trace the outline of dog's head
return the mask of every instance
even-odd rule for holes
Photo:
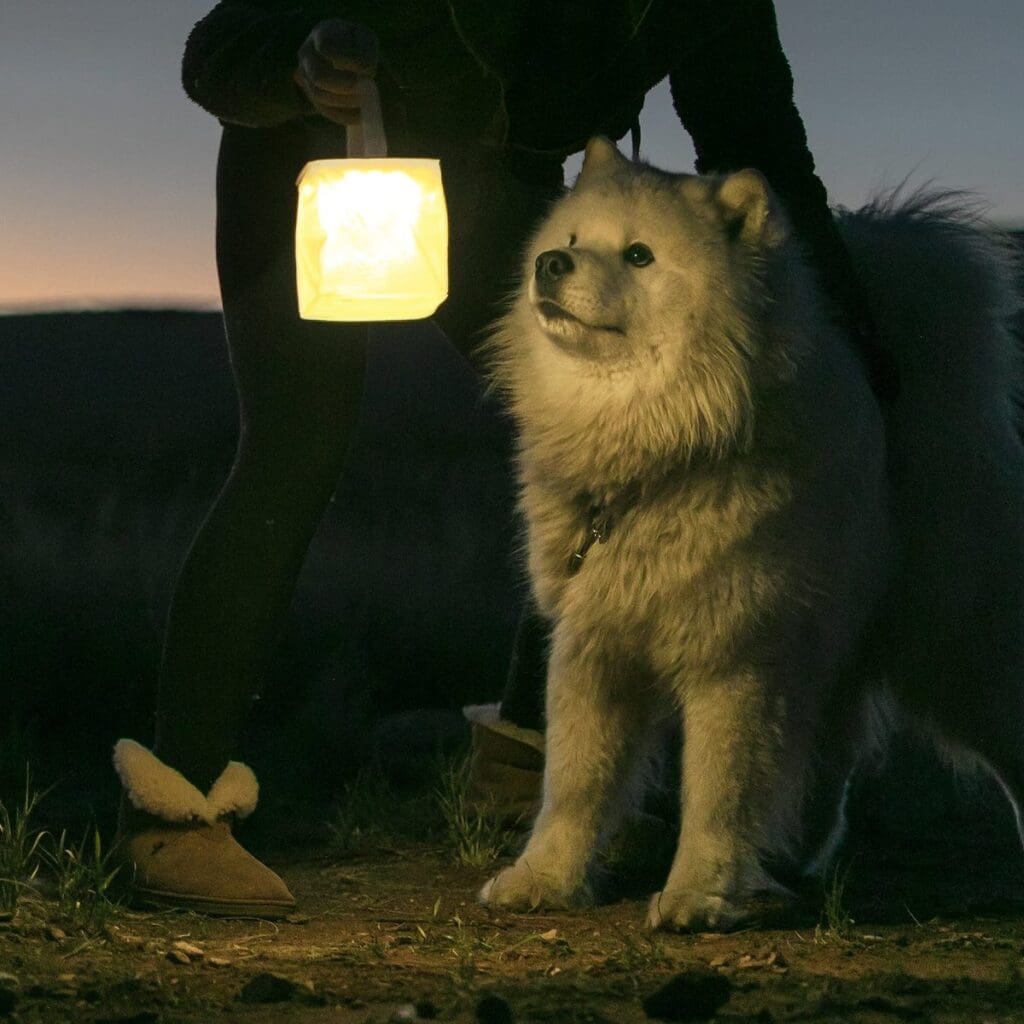
[[[783,264],[788,232],[786,221],[764,177],[752,170],[719,177],[670,174],[626,159],[604,138],[588,143],[583,168],[573,188],[557,202],[528,245],[519,292],[495,334],[496,379],[508,389],[525,435],[546,437],[554,447],[586,444],[610,453],[628,448],[639,459],[678,459],[680,452],[723,451],[750,436],[756,379],[762,372],[765,326],[774,309],[767,283],[770,267]]]
[[[609,141],[598,137],[588,144],[581,173],[572,191],[558,204],[532,240],[525,270],[525,297],[541,334],[565,352],[583,359],[612,360],[643,358],[643,354],[697,344],[704,320],[725,316],[731,299],[744,304],[743,314],[749,314],[757,275],[764,254],[784,242],[787,232],[785,221],[765,179],[751,169],[720,178],[667,174],[625,159]]]

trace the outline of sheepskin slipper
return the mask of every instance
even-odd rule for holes
[[[129,883],[133,902],[226,916],[283,917],[295,908],[295,900],[280,877],[243,849],[231,833],[228,816],[245,817],[255,809],[259,788],[252,770],[239,762],[231,762],[205,796],[174,769],[160,761],[153,753],[132,740],[122,739],[114,747],[114,765],[124,788],[118,850],[130,871]]]
[[[495,819],[512,828],[529,827],[539,808],[543,781],[544,738],[541,732],[520,727],[500,718],[500,704],[466,706],[462,712],[471,725],[471,754],[466,796],[468,806],[478,814]]]

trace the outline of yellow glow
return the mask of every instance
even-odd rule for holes
[[[296,240],[297,280],[300,316],[309,319],[372,321],[422,318],[431,315],[447,295],[447,217],[438,161],[421,159],[346,159],[315,161],[307,164],[300,176]]]

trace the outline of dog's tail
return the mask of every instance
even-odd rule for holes
[[[838,225],[848,246],[879,329],[879,341],[897,369],[900,387],[914,404],[927,400],[943,406],[955,395],[963,415],[965,400],[990,417],[996,409],[1005,410],[1020,432],[1024,425],[1024,361],[1022,357],[1022,250],[1016,239],[985,224],[981,204],[968,193],[922,188],[908,192],[903,186],[856,211],[839,210]]]
[[[953,738],[985,733],[989,713],[963,700],[964,687],[986,692],[987,707],[1017,706],[1024,655],[1024,578],[1024,441],[1021,411],[1021,301],[1019,252],[1010,238],[985,226],[976,203],[962,193],[918,191],[906,196],[895,194],[854,213],[841,213],[839,222],[877,320],[880,340],[900,374],[898,395],[887,405],[886,422],[895,525],[900,542],[901,568],[893,597],[893,674],[899,693],[929,708],[942,732]]]

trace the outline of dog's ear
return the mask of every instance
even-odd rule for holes
[[[595,136],[589,140],[585,148],[583,165],[577,181],[588,180],[613,169],[629,163],[626,157],[622,155],[613,142],[602,136]]]
[[[752,245],[774,248],[785,240],[789,232],[788,225],[779,203],[763,175],[756,170],[747,168],[729,175],[720,181],[717,192],[717,199],[731,237]]]

